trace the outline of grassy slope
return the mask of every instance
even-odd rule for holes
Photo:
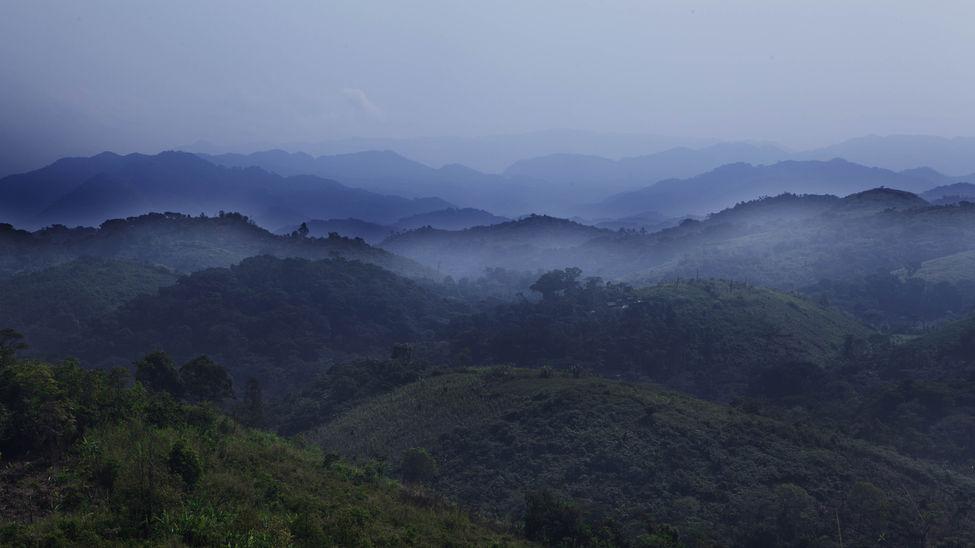
[[[425,445],[440,463],[440,475],[434,485],[452,496],[500,515],[518,515],[526,489],[552,487],[596,514],[613,516],[635,536],[645,519],[677,526],[690,544],[714,542],[740,544],[756,538],[771,538],[772,544],[783,545],[809,539],[829,545],[835,542],[837,514],[847,543],[875,541],[882,534],[892,543],[918,543],[921,539],[975,542],[975,516],[962,503],[975,494],[975,482],[902,456],[802,424],[786,424],[646,386],[590,378],[540,377],[538,372],[498,369],[448,374],[419,381],[356,407],[309,435],[328,450],[356,458],[388,457],[395,461],[404,449]],[[869,510],[871,503],[884,510]]]
[[[0,545],[63,545],[320,546],[324,545],[367,546],[444,545],[517,546],[524,542],[471,521],[466,512],[417,489],[407,489],[377,473],[377,467],[357,468],[344,463],[324,461],[320,451],[299,447],[268,433],[238,428],[227,418],[189,411],[193,423],[156,426],[140,417],[92,428],[54,465],[18,460],[0,467]],[[167,455],[178,441],[198,456],[203,468],[201,478],[191,487],[167,465]]]

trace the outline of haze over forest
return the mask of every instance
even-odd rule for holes
[[[301,546],[813,547],[975,545],[975,136],[970,3],[710,1],[422,2],[89,2],[0,0],[0,515],[0,545]]]

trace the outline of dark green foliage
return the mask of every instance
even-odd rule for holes
[[[556,297],[563,296],[568,292],[578,289],[578,279],[582,273],[581,269],[575,268],[569,268],[562,270],[556,270],[548,272],[539,277],[535,283],[530,286],[530,289],[541,294],[543,299],[551,299]]]
[[[412,448],[405,451],[402,456],[401,471],[404,480],[414,483],[422,483],[430,481],[437,475],[438,467],[436,462],[426,449],[422,448]]]
[[[135,364],[136,370],[135,379],[141,383],[148,389],[155,392],[164,392],[177,397],[182,396],[183,386],[180,375],[171,359],[165,352],[156,351],[147,355]]]
[[[12,363],[18,351],[26,349],[27,347],[22,334],[10,328],[5,328],[0,331],[0,367]]]
[[[576,270],[545,275],[548,297],[538,302],[511,303],[453,321],[450,331],[451,347],[457,361],[468,359],[476,363],[510,363],[535,366],[581,367],[600,374],[648,378],[707,397],[726,401],[748,392],[753,385],[792,377],[794,365],[813,382],[818,381],[817,368],[827,367],[842,350],[847,334],[865,338],[870,331],[850,318],[804,299],[731,281],[713,280],[684,281],[636,290],[622,284],[606,283],[594,278],[579,283]]]
[[[849,311],[870,324],[896,330],[908,330],[919,324],[966,313],[975,307],[975,279],[952,282],[943,281],[935,282],[913,277],[904,279],[889,273],[878,273],[847,281],[823,280],[816,284],[802,289],[803,293],[814,299],[822,300],[832,305]]]
[[[519,521],[528,512],[524,491],[550,490],[553,497],[532,499],[531,535],[555,544],[554,537],[612,539],[617,532],[631,543],[664,546],[756,545],[805,546],[836,542],[838,513],[845,544],[858,547],[882,536],[893,545],[913,545],[925,533],[930,543],[965,544],[975,541],[975,514],[967,501],[975,495],[975,486],[967,475],[852,438],[803,418],[770,419],[739,409],[708,403],[646,385],[572,376],[565,371],[543,379],[534,371],[499,368],[433,376],[359,403],[311,434],[326,450],[355,458],[395,457],[414,446],[426,447],[437,457],[439,472],[429,485],[493,515]]]
[[[352,353],[373,354],[380,348],[384,355],[393,343],[423,340],[464,308],[413,282],[369,264],[341,259],[314,261],[263,256],[248,259],[230,269],[212,269],[187,276],[174,286],[160,289],[157,295],[138,297],[98,324],[86,335],[81,356],[97,363],[115,356],[136,356],[146,348],[162,348],[181,361],[203,354],[231,367],[230,373],[239,381],[251,376],[260,379],[274,379],[274,384],[264,386],[277,392],[312,380],[329,361]]]
[[[185,395],[195,401],[212,401],[217,402],[233,396],[232,381],[225,368],[217,364],[205,356],[198,356],[180,367],[179,376]]]
[[[276,420],[277,431],[287,434],[295,434],[321,424],[343,410],[367,398],[388,392],[398,387],[420,379],[422,372],[428,369],[427,364],[410,360],[395,359],[391,360],[360,360],[334,366],[302,390],[284,397],[271,411]]]
[[[588,545],[587,536],[583,530],[583,520],[580,511],[570,503],[558,499],[549,491],[530,492],[526,495],[525,508],[524,530],[526,538],[551,546],[567,546]]]
[[[245,425],[256,428],[260,428],[264,426],[265,419],[264,414],[264,403],[262,389],[259,382],[255,378],[250,378],[246,381],[244,392],[239,408],[239,420]]]
[[[164,268],[123,261],[88,257],[87,256],[37,272],[22,273],[9,279],[0,279],[0,325],[12,326],[23,332],[38,350],[47,355],[66,354],[80,332],[94,321],[110,313],[126,302],[139,295],[155,293],[160,287],[171,285],[179,278],[176,274]]]
[[[170,471],[179,476],[191,490],[196,484],[203,472],[199,456],[192,448],[188,447],[181,441],[177,441],[170,450],[167,462]]]

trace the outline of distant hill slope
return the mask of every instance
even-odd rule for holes
[[[382,243],[382,247],[402,256],[408,257],[435,268],[440,272],[457,276],[479,276],[486,267],[501,267],[519,270],[545,269],[552,262],[548,257],[559,250],[574,247],[599,236],[607,235],[613,232],[559,218],[540,215],[532,215],[522,219],[488,226],[480,226],[458,231],[423,228],[391,236]]]
[[[601,185],[607,193],[619,192],[629,188],[635,188],[666,179],[691,177],[730,163],[744,162],[754,164],[765,164],[787,159],[788,153],[774,146],[743,143],[721,143],[699,149],[680,147],[648,155],[622,158],[618,160],[575,154],[559,154],[525,159],[514,163],[505,170],[506,175],[539,179],[569,187],[583,185]]]
[[[645,279],[704,276],[746,280],[762,285],[792,289],[827,278],[848,278],[874,272],[889,272],[915,261],[923,261],[975,248],[975,207],[923,206],[916,196],[889,189],[877,189],[847,197],[785,195],[746,202],[699,221],[685,221],[676,227],[648,235],[622,234],[592,240],[570,253],[569,263],[594,274]]]
[[[396,230],[411,230],[427,226],[444,230],[460,230],[480,226],[488,226],[510,221],[510,219],[492,214],[484,210],[472,208],[452,208],[448,209],[418,214],[401,219],[391,226]]]
[[[393,458],[412,447],[426,447],[440,466],[432,485],[465,503],[495,515],[512,516],[523,511],[525,491],[546,489],[575,502],[584,515],[615,521],[631,539],[645,533],[648,522],[657,532],[665,525],[675,527],[688,545],[802,545],[833,541],[840,533],[849,545],[870,544],[880,537],[895,545],[909,545],[924,537],[929,542],[975,543],[975,516],[968,503],[975,494],[975,483],[970,478],[803,423],[780,422],[642,385],[502,368],[444,374],[421,380],[353,408],[308,436],[326,449],[354,459]],[[919,518],[918,507],[933,509]]]
[[[313,237],[326,237],[333,232],[348,238],[360,238],[371,244],[380,243],[394,231],[390,226],[381,224],[368,222],[353,218],[343,219],[311,220],[305,223],[309,231],[309,235]],[[290,225],[279,229],[278,232],[282,234],[289,234],[298,229],[300,225]]]
[[[648,379],[711,399],[727,401],[754,391],[770,377],[799,379],[829,368],[841,352],[848,337],[865,338],[872,332],[846,315],[795,296],[720,280],[690,280],[634,290],[615,286],[590,285],[581,281],[564,290],[566,294],[537,301],[513,303],[455,320],[451,327],[451,348],[457,361],[469,360],[476,364],[507,363],[528,366],[582,367],[604,375],[620,375]]]
[[[389,270],[408,276],[435,276],[433,272],[410,260],[399,257],[359,241],[339,237],[326,239],[298,238],[275,235],[257,226],[240,214],[226,214],[215,217],[192,217],[184,215],[155,213],[136,217],[109,221],[96,228],[69,228],[56,226],[31,233],[0,224],[0,278],[19,273],[35,271],[85,256],[108,258],[163,266],[176,272],[185,273],[212,267],[227,267],[253,255],[267,254],[282,257],[301,257],[316,259],[338,256],[379,265]]]
[[[837,159],[826,162],[812,161],[785,161],[770,165],[730,164],[688,179],[673,179],[658,182],[641,190],[616,195],[593,207],[595,214],[611,216],[624,216],[650,210],[672,215],[703,214],[719,211],[736,203],[765,195],[777,195],[785,192],[844,195],[882,186],[918,192],[930,187],[928,181],[878,168],[871,168]]]
[[[386,356],[394,343],[411,343],[429,339],[429,333],[442,327],[463,307],[408,279],[370,264],[338,258],[315,261],[262,256],[250,258],[228,268],[207,269],[180,279],[176,284],[132,300],[91,326],[80,330],[78,342],[66,341],[64,351],[77,349],[81,357],[98,364],[129,362],[147,349],[161,348],[183,361],[204,353],[225,364],[240,383],[252,375],[281,391],[310,380],[335,360],[351,353]]]
[[[886,136],[871,135],[852,139],[822,148],[798,153],[796,159],[827,160],[838,157],[866,165],[882,167],[893,170],[904,170],[924,166],[929,166],[940,172],[958,176],[975,172],[975,137],[957,137],[951,138],[921,135],[890,135]]]
[[[123,156],[105,153],[89,158],[65,159],[36,171],[4,178],[0,182],[0,219],[19,225],[35,227],[56,223],[70,225],[97,225],[108,219],[142,214],[151,211],[172,211],[194,214],[201,212],[213,214],[219,211],[240,211],[270,226],[294,223],[310,218],[355,216],[369,221],[390,222],[405,216],[451,207],[449,203],[436,198],[408,199],[396,196],[380,195],[309,175],[283,177],[257,168],[233,169],[216,166],[191,154],[176,152],[166,152],[153,156],[134,154]]]
[[[310,174],[337,180],[345,184],[378,192],[411,197],[437,196],[463,207],[481,208],[513,217],[543,207],[550,207],[545,211],[559,210],[579,200],[572,194],[552,194],[550,185],[543,182],[484,173],[456,164],[433,168],[406,158],[392,151],[370,151],[315,157],[305,154],[271,150],[244,155],[240,154],[200,155],[214,164],[244,168],[254,166],[284,175]],[[595,199],[590,194],[588,200]]]
[[[939,186],[926,191],[920,196],[932,203],[943,204],[955,203],[962,200],[975,201],[975,184],[966,182],[961,182]],[[975,182],[975,176],[971,179]]]

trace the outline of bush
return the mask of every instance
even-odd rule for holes
[[[202,465],[198,456],[192,448],[186,446],[182,441],[178,441],[174,445],[171,450],[167,461],[170,471],[181,477],[186,485],[191,489],[195,486],[202,474]]]
[[[438,471],[438,467],[436,462],[426,449],[420,448],[413,448],[404,452],[402,466],[402,475],[405,480],[411,482],[423,483],[432,480],[436,475]]]

